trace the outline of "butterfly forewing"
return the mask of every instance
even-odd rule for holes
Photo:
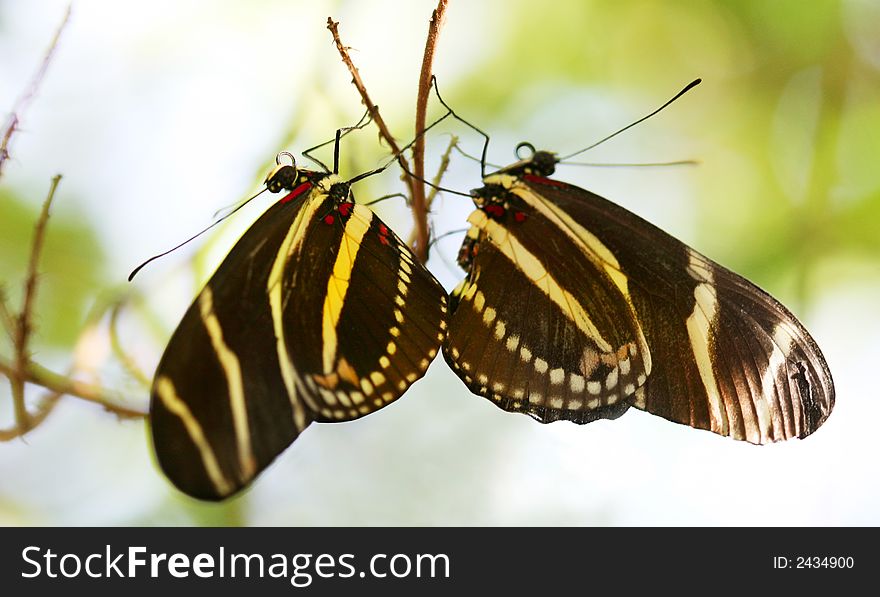
[[[308,423],[311,417],[296,400],[291,400],[286,390],[276,350],[271,349],[274,338],[272,313],[266,295],[266,282],[277,252],[306,200],[274,204],[248,231],[235,246],[188,310],[170,340],[156,371],[151,400],[151,430],[159,464],[174,484],[188,494],[204,499],[218,499],[233,493],[245,485],[295,439]]]
[[[583,189],[543,178],[527,176],[520,182],[530,193],[565,212],[588,229],[614,255],[623,274],[627,277],[630,297],[651,353],[652,369],[643,387],[637,392],[635,406],[676,422],[760,444],[809,435],[823,423],[834,405],[834,391],[830,373],[819,348],[804,327],[784,306],[746,279],[721,266],[651,224],[619,206]]]

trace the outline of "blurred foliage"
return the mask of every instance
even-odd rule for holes
[[[596,88],[610,94],[626,89],[640,97],[641,111],[650,107],[643,98],[657,98],[657,89],[671,89],[699,75],[705,84],[681,100],[673,110],[684,110],[691,116],[666,116],[685,123],[691,135],[705,140],[706,153],[695,156],[702,163],[696,176],[701,199],[696,205],[704,251],[763,285],[778,291],[794,279],[801,301],[817,289],[806,280],[819,259],[869,259],[880,277],[880,174],[875,166],[880,128],[880,77],[877,70],[877,45],[872,56],[863,51],[870,21],[880,27],[880,12],[868,2],[721,1],[655,2],[634,0],[630,2],[562,2],[538,11],[529,1],[504,3],[505,26],[496,28],[492,54],[475,57],[478,63],[448,95],[452,102],[487,130],[513,129],[563,94]],[[563,151],[592,142],[599,131],[610,132],[614,127],[585,111],[578,121],[567,122],[564,139],[529,139],[542,147]],[[631,131],[628,135],[648,136],[652,133]]]
[[[33,340],[34,347],[71,348],[81,330],[85,315],[105,281],[103,273],[105,258],[94,231],[86,220],[67,209],[57,207],[58,201],[51,211],[42,257],[38,269],[39,284],[34,312],[37,330]],[[21,297],[21,289],[29,259],[35,224],[46,191],[34,191],[36,197],[26,199],[0,187],[0,277],[13,306],[17,307]],[[63,178],[57,194],[64,197]]]

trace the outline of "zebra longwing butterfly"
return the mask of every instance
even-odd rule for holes
[[[620,417],[632,406],[673,421],[759,445],[811,434],[826,420],[834,404],[834,389],[827,364],[810,334],[783,305],[749,281],[718,264],[633,213],[589,191],[550,178],[559,160],[556,155],[524,144],[533,154],[484,178],[482,187],[471,192],[477,209],[468,216],[470,227],[457,259],[468,275],[451,293],[449,331],[443,347],[444,358],[472,392],[485,397],[504,410],[525,413],[542,422],[565,420],[581,423]]]
[[[422,377],[445,336],[447,300],[444,290],[407,247],[367,206],[355,203],[349,185],[367,174],[345,181],[335,174],[301,169],[287,163],[275,169],[265,182],[271,192],[290,191],[272,205],[243,235],[196,298],[171,337],[154,376],[150,411],[153,442],[161,469],[180,490],[199,499],[221,500],[244,488],[313,422],[347,421],[369,414],[397,399],[413,382]]]

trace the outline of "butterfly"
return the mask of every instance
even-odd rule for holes
[[[467,219],[470,225],[457,258],[466,275],[450,295],[449,330],[443,348],[444,358],[473,394],[479,394],[506,411],[523,413],[545,423],[564,419],[581,424],[601,419],[615,419],[634,407],[682,424],[757,444],[809,436],[827,419],[834,404],[834,388],[829,368],[816,342],[788,309],[760,288],[624,208],[585,189],[550,178],[561,158],[523,143],[530,155],[483,178],[483,186],[470,192],[476,208]]]
[[[445,337],[447,293],[396,234],[368,207],[354,201],[351,184],[379,170],[345,181],[334,173],[297,168],[290,153],[277,157],[278,167],[267,177],[266,186],[272,193],[287,191],[242,236],[195,299],[171,337],[156,370],[152,386],[150,410],[152,440],[160,467],[177,488],[196,499],[221,500],[243,489],[312,423],[349,421],[374,412],[399,398],[412,383],[422,377]],[[284,155],[293,163],[281,163]]]

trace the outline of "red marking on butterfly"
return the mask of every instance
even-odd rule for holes
[[[323,221],[328,225],[330,225],[334,223],[335,219],[333,215],[331,214],[327,214],[329,215],[324,216]]]
[[[278,201],[281,203],[286,203],[293,200],[297,198],[312,187],[311,181],[302,183],[285,196]]]
[[[495,204],[489,204],[483,208],[485,212],[494,217],[499,218],[503,216],[505,212],[505,208],[501,205]]]
[[[555,186],[561,187],[566,186],[566,183],[559,181],[536,175],[532,174],[525,174],[521,177],[526,181]]]
[[[521,211],[518,211],[514,213],[514,219],[518,222],[523,222],[526,218],[527,217],[525,213]]]
[[[388,235],[388,229],[384,224],[380,224],[379,227],[379,232],[383,237]]]
[[[380,242],[384,245],[388,245],[389,243],[388,237],[380,235],[379,238]]]
[[[348,202],[339,204],[338,209],[339,213],[344,217],[348,217],[350,214],[354,206],[354,203]]]

